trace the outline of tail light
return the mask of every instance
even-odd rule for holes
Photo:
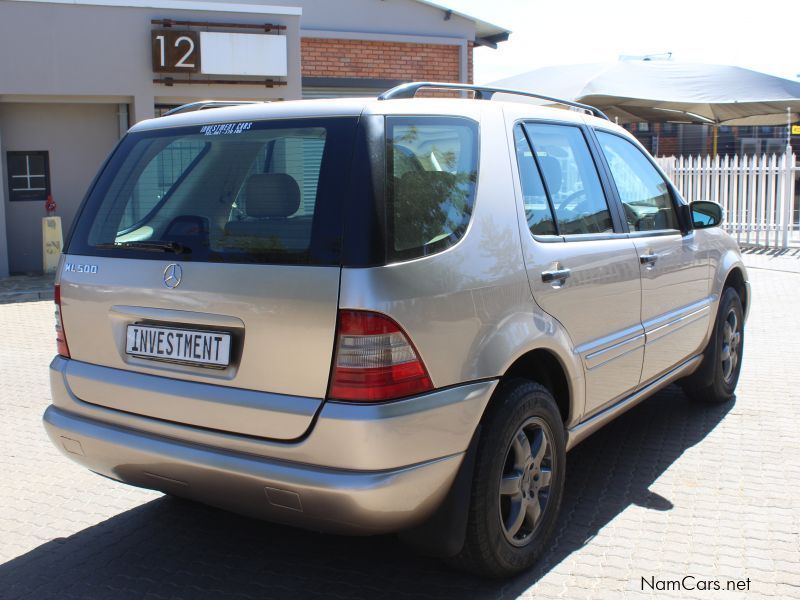
[[[433,385],[425,367],[408,337],[396,322],[384,315],[365,311],[341,310],[339,314],[336,355],[329,397],[336,400],[373,402],[396,399],[432,390]]]
[[[56,284],[54,288],[55,314],[55,325],[57,345],[57,351],[59,355],[69,358],[70,356],[62,320],[61,301],[60,285]]]

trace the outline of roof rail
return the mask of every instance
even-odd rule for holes
[[[399,85],[385,92],[379,96],[377,100],[402,99],[414,98],[417,92],[422,88],[449,89],[467,91],[473,91],[477,100],[491,100],[495,93],[511,94],[539,99],[580,109],[606,120],[610,120],[608,116],[597,108],[589,105],[539,94],[511,89],[489,87],[458,83],[432,82],[413,82]]]
[[[168,116],[183,113],[222,107],[250,104],[258,104],[264,101],[223,101],[207,100],[205,101],[199,101],[186,104],[176,107],[164,113],[162,116]]]

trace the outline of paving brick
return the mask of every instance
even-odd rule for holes
[[[683,591],[654,593],[664,598],[800,598],[800,444],[795,428],[800,416],[800,388],[797,384],[799,274],[752,268],[753,305],[747,330],[744,366],[735,403],[707,407],[691,403],[677,386],[665,389],[584,442],[570,454],[563,512],[554,543],[537,567],[510,582],[486,581],[450,571],[439,562],[415,556],[392,537],[356,538],[328,536],[260,522],[109,481],[72,464],[54,449],[41,427],[41,415],[49,401],[47,366],[54,350],[51,302],[32,302],[0,305],[0,463],[0,598],[301,598],[653,598],[654,592],[641,590],[641,576],[672,580],[690,574],[702,579],[753,579],[748,593]]]

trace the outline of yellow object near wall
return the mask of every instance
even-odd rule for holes
[[[791,130],[792,135],[800,135],[800,125],[792,125]]]
[[[44,273],[52,273],[56,270],[63,245],[61,218],[57,216],[50,216],[42,218],[43,269]]]

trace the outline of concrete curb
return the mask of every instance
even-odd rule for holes
[[[43,289],[41,290],[30,290],[15,292],[0,292],[0,304],[8,304],[20,302],[25,302],[49,300],[53,300],[53,289]]]
[[[4,278],[0,278],[0,304],[49,300],[53,301],[53,275],[35,275],[27,276],[21,275]]]

